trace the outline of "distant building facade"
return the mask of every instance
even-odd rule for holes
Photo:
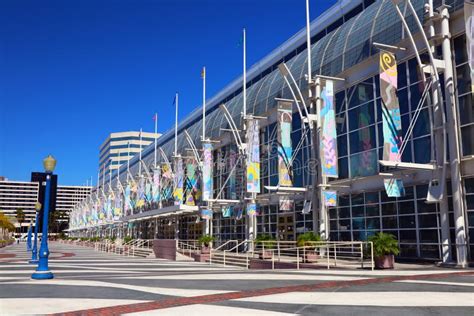
[[[30,221],[34,222],[36,213],[35,205],[38,200],[40,182],[34,181],[29,182],[23,181],[14,181],[8,180],[4,177],[1,177],[0,184],[0,212],[11,218],[16,222],[16,210],[21,209],[25,215],[25,219],[21,224],[22,227],[28,226]],[[58,186],[57,190],[55,208],[50,211],[62,212],[61,221],[67,221],[69,212],[80,202],[89,195],[91,191],[91,187],[87,186]],[[19,222],[14,224],[19,227]],[[22,231],[26,231],[23,227]]]
[[[38,188],[39,184],[36,182],[12,181],[8,180],[0,181],[0,212],[13,219],[16,219],[16,211],[19,209],[23,210],[26,219],[20,224],[23,226],[28,226],[30,221],[34,221],[35,217],[35,204],[38,199]],[[19,224],[14,223],[18,228]]]
[[[103,176],[119,168],[123,164],[130,160],[133,156],[137,154],[142,150],[155,141],[161,134],[156,133],[141,132],[141,140],[140,137],[140,131],[127,131],[123,132],[111,133],[100,147],[99,154],[99,169],[100,173],[99,177],[99,181],[102,181]]]

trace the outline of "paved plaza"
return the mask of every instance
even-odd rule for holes
[[[437,269],[427,265],[388,271],[352,270],[297,270],[259,271],[182,261],[174,262],[157,259],[143,259],[98,252],[90,248],[51,242],[50,267],[56,279],[40,281],[30,279],[34,266],[26,263],[29,257],[23,244],[0,249],[0,315],[34,314],[109,315],[115,314],[160,315],[354,315],[380,314],[389,315],[472,315],[474,310],[474,270]]]

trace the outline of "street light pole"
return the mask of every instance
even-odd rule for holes
[[[43,215],[43,219],[42,236],[39,254],[39,259],[38,266],[36,270],[31,277],[33,279],[50,279],[54,278],[53,272],[49,271],[48,264],[49,251],[48,246],[48,227],[49,211],[50,193],[51,181],[52,173],[56,164],[56,161],[51,155],[44,159],[43,163],[45,168],[46,174],[46,183]]]
[[[32,251],[31,237],[32,231],[31,225],[31,221],[30,220],[30,224],[28,228],[27,237],[27,252]]]
[[[32,252],[32,256],[30,261],[28,262],[31,264],[36,264],[38,263],[38,259],[37,252],[38,254],[37,245],[38,228],[39,218],[39,214],[42,206],[40,202],[37,202],[35,206],[36,211],[35,226],[34,238]]]

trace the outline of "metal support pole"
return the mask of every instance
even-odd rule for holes
[[[455,231],[457,259],[457,264],[464,268],[467,266],[467,246],[466,242],[465,213],[464,206],[462,200],[462,189],[460,165],[460,157],[461,157],[459,145],[460,144],[458,118],[456,114],[457,102],[455,95],[454,80],[451,46],[451,36],[449,26],[449,12],[447,6],[443,6],[439,9],[442,18],[441,25],[441,34],[443,38],[442,45],[443,57],[445,64],[444,78],[445,82],[446,106],[448,129],[448,137],[450,160],[450,165],[453,207],[454,211]]]
[[[440,219],[442,254],[442,263],[448,263],[452,261],[450,234],[449,229],[449,218],[448,213],[449,207],[447,198],[440,199]],[[434,23],[433,18],[429,23],[429,33],[430,37],[434,37],[436,35]],[[434,17],[433,0],[429,0],[428,13],[430,17]],[[438,104],[439,100],[437,93],[432,93],[432,100],[433,104]],[[442,139],[439,139],[435,142],[433,135],[431,140],[432,146],[442,143]],[[445,185],[444,188],[443,196],[447,196],[447,190]],[[435,48],[433,45],[431,49],[434,54]],[[436,137],[440,138],[440,134],[436,132]],[[433,116],[432,110],[430,108],[430,116]],[[442,123],[439,121],[438,125]]]
[[[39,210],[36,211],[34,237],[32,252],[32,256],[30,261],[29,262],[30,264],[34,264],[38,263],[38,258],[37,253],[38,255],[37,244],[38,233],[39,215]]]

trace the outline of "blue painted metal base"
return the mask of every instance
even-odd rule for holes
[[[38,264],[38,260],[29,260],[28,263],[33,264]]]
[[[37,271],[33,273],[31,277],[33,279],[39,280],[48,279],[53,279],[54,277],[53,273],[49,271]]]

